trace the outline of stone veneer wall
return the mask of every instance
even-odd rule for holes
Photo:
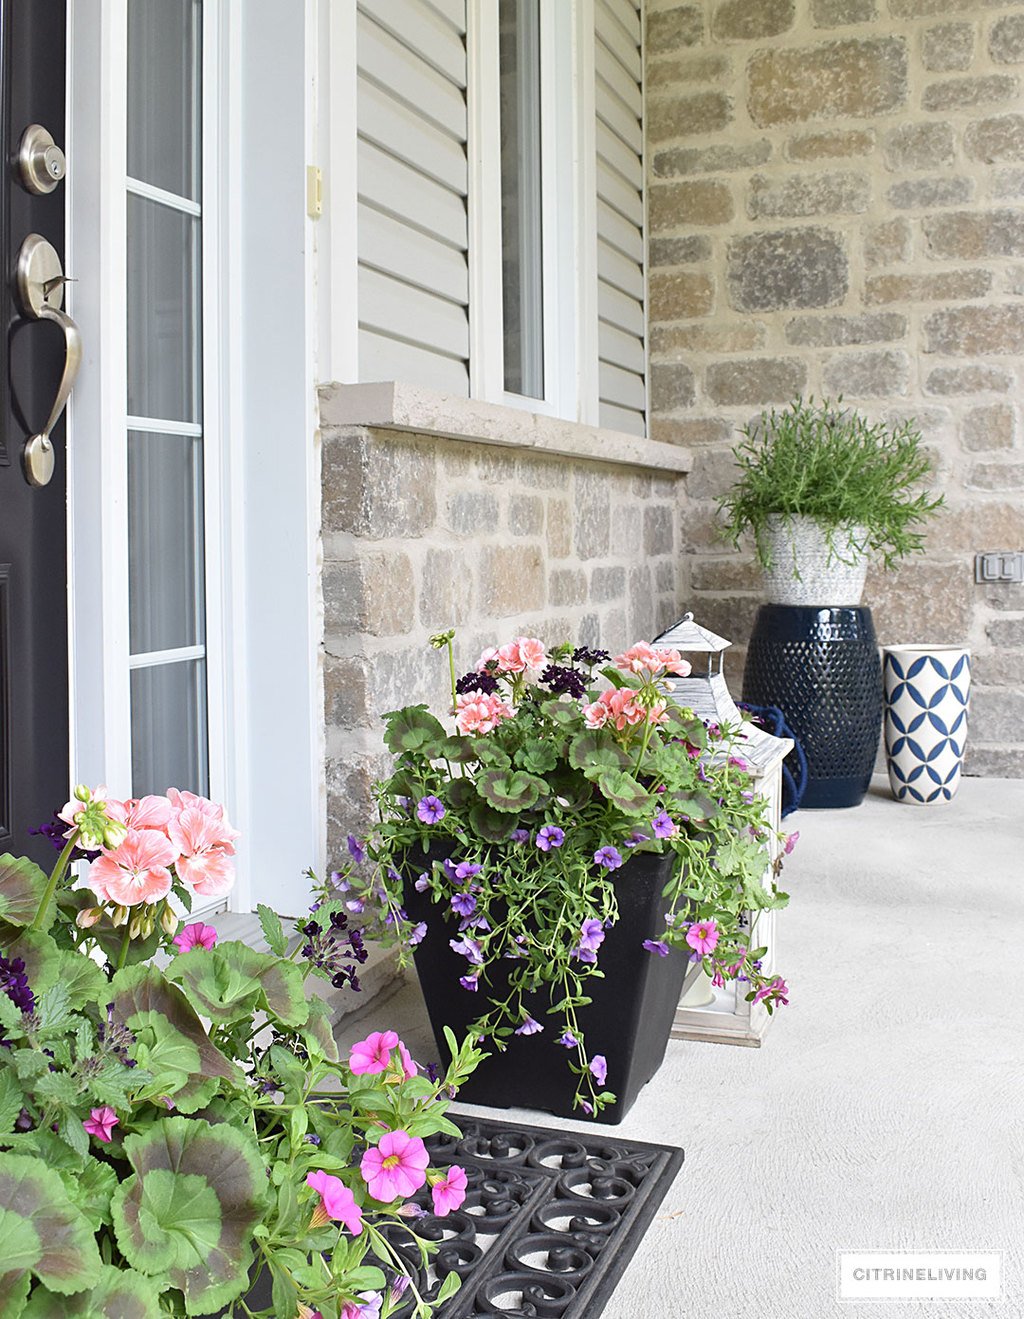
[[[968,639],[976,654],[969,767],[974,773],[1024,776],[1024,588],[973,584],[973,551],[1024,548],[1024,461],[1019,410],[1024,352],[1024,7],[995,0],[719,0],[683,4],[648,0],[646,50],[653,437],[695,447],[681,534],[688,561],[685,597],[700,619],[730,637],[746,639],[759,601],[758,577],[749,556],[728,553],[712,532],[714,497],[729,484],[735,430],[765,408],[801,394],[842,396],[875,418],[916,417],[936,457],[949,508],[933,526],[925,556],[888,575],[873,570],[866,593],[882,642]]]
[[[323,435],[323,561],[325,718],[327,742],[328,856],[337,856],[347,829],[365,827],[371,780],[384,769],[381,714],[407,703],[428,702],[437,710],[450,700],[447,664],[427,643],[430,634],[456,626],[459,673],[472,666],[484,647],[524,632],[552,643],[570,639],[618,650],[636,638],[650,638],[678,617],[678,477],[633,467],[521,452],[512,448],[383,430],[327,426]]]

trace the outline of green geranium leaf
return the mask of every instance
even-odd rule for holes
[[[99,1278],[101,1261],[92,1230],[75,1205],[70,1203],[61,1176],[38,1159],[6,1153],[0,1155],[0,1238],[5,1275],[0,1280],[0,1298],[6,1285],[17,1295],[18,1275],[31,1273],[52,1291],[65,1295],[92,1286]]]
[[[490,769],[508,769],[511,765],[511,760],[508,754],[496,743],[484,737],[480,737],[475,744],[478,761],[482,767]]]
[[[439,745],[439,756],[449,762],[462,763],[471,763],[477,759],[477,746],[472,739],[467,736],[449,736]]]
[[[284,1024],[296,1026],[304,1023],[308,1015],[303,976],[298,967],[271,954],[260,952],[239,941],[230,941],[210,949],[196,948],[176,957],[166,972],[168,978],[183,986],[191,1002],[197,1005],[204,1015],[222,1025],[249,1019],[255,1007],[263,1007]]]
[[[28,1291],[32,1281],[30,1273],[13,1271],[0,1274],[0,1314],[7,1319],[18,1319],[23,1315]]]
[[[24,1094],[21,1086],[11,1068],[4,1068],[0,1073],[0,1142],[13,1131],[14,1123],[24,1105]]]
[[[672,794],[675,813],[687,816],[693,820],[703,820],[713,818],[719,811],[714,799],[707,794],[699,791],[691,793],[679,792]]]
[[[64,1174],[63,1179],[68,1194],[95,1230],[109,1219],[109,1208],[111,1197],[117,1185],[117,1174],[113,1167],[95,1158],[88,1158],[80,1171],[69,1171]]]
[[[649,812],[653,805],[651,794],[631,775],[620,770],[605,770],[597,779],[598,787],[604,797],[624,812],[631,815],[641,815]]]
[[[57,983],[60,976],[61,959],[57,946],[49,934],[25,928],[21,929],[8,926],[0,931],[0,943],[7,958],[21,958],[25,964],[27,979],[36,997],[43,995]]]
[[[610,733],[602,729],[583,731],[573,738],[569,748],[569,761],[572,767],[585,773],[588,778],[597,778],[600,773],[607,769],[626,769],[631,764],[628,755],[618,744]]]
[[[257,910],[265,940],[270,950],[275,956],[282,957],[287,956],[287,941],[280,918],[277,913],[265,904],[258,904]]]
[[[516,754],[516,764],[532,774],[542,775],[553,769],[557,763],[557,753],[552,741],[535,739],[526,743]]]
[[[47,884],[47,876],[38,866],[27,858],[4,853],[0,857],[0,918],[13,926],[27,926],[32,922],[43,898]]]
[[[386,727],[385,742],[392,754],[411,753],[424,754],[436,744],[445,743],[447,735],[443,726],[427,709],[426,705],[416,705],[385,715]]]
[[[77,1008],[90,1003],[104,1004],[107,1000],[105,996],[109,982],[100,967],[89,957],[82,953],[63,949],[60,954],[59,971],[59,982],[66,987],[70,1004]]]
[[[508,838],[516,827],[517,821],[515,816],[497,811],[484,802],[480,802],[469,811],[469,822],[474,832],[482,839],[488,842],[500,843]]]
[[[563,702],[556,696],[543,703],[543,714],[552,722],[564,728],[570,727],[578,723],[582,717],[578,705]]]
[[[446,788],[446,797],[451,808],[461,812],[470,808],[475,801],[479,800],[475,785],[471,778],[459,778],[452,781]]]
[[[62,1319],[65,1315],[76,1319],[160,1319],[161,1312],[153,1279],[131,1270],[104,1265],[98,1283],[86,1292],[81,1292],[69,1298],[58,1298],[44,1289],[36,1289],[22,1319]]]
[[[543,795],[548,795],[545,781],[524,771],[510,771],[495,769],[482,773],[477,782],[477,791],[495,809],[502,812],[517,813],[532,808]]]
[[[112,1202],[114,1229],[121,1251],[134,1268],[145,1274],[162,1276],[184,1293],[186,1314],[208,1314],[241,1295],[248,1284],[252,1231],[263,1214],[267,1183],[265,1167],[253,1136],[226,1124],[214,1126],[200,1120],[174,1117],[155,1122],[144,1134],[126,1136],[123,1148],[135,1173],[116,1190]]]
[[[171,1094],[178,1109],[185,1113],[193,1112],[211,1099],[219,1080],[244,1088],[244,1076],[211,1042],[202,1023],[179,988],[167,980],[156,968],[138,966],[117,972],[111,984],[115,1014],[136,1037],[135,1053],[140,1063],[152,1073],[157,1091]]]
[[[318,1050],[321,1056],[328,1061],[337,1062],[339,1057],[337,1042],[333,1032],[331,1014],[323,1000],[313,996],[308,1002],[308,1017],[302,1031],[303,1038],[309,1051],[313,1053]]]

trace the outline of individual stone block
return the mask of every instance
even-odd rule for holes
[[[368,705],[365,662],[361,657],[339,657],[326,652],[323,659],[325,726],[332,729],[363,728],[375,713]]]
[[[786,148],[788,159],[795,161],[815,161],[868,155],[874,148],[876,139],[873,130],[833,130],[835,131],[803,133],[790,138]]]
[[[734,423],[722,417],[677,419],[666,419],[654,417],[651,424],[651,434],[653,439],[686,447],[693,445],[707,445],[721,442],[732,437],[735,431]]]
[[[864,244],[864,258],[867,266],[885,266],[908,261],[912,253],[912,239],[910,225],[905,219],[898,218],[870,225],[865,229]]]
[[[648,557],[671,553],[674,548],[674,508],[666,505],[651,505],[644,509],[644,531],[643,544],[644,552]]]
[[[982,744],[988,743],[995,744],[1024,742],[1024,693],[1002,689],[987,689],[975,685],[971,695],[970,731],[973,739]]]
[[[1017,113],[983,119],[969,124],[964,132],[964,150],[969,157],[989,163],[1024,160],[1024,116]]]
[[[1024,463],[978,462],[969,467],[965,480],[965,488],[974,490],[1003,492],[1024,490]]]
[[[972,655],[972,681],[982,686],[1004,686],[1024,688],[1024,653],[1011,651],[989,653]]]
[[[878,16],[875,0],[812,0],[812,21],[816,27],[831,28],[872,21]]]
[[[665,267],[696,263],[711,259],[712,247],[710,239],[702,235],[688,235],[683,237],[660,237],[651,239],[648,248],[649,267]]]
[[[713,36],[718,40],[750,40],[776,36],[792,28],[795,16],[795,0],[722,0],[715,9],[712,25]]]
[[[934,72],[949,72],[966,70],[972,62],[974,47],[974,29],[971,24],[962,22],[942,24],[925,29],[921,34],[922,63],[927,70]]]
[[[514,618],[543,607],[545,602],[545,576],[543,554],[539,547],[527,543],[512,547],[488,545],[483,548],[480,563],[480,606],[484,616],[499,618]]]
[[[660,12],[648,12],[646,16],[646,50],[650,56],[659,56],[671,53],[681,48],[697,45],[703,37],[703,6],[696,4],[685,4]]]
[[[737,320],[719,324],[700,323],[689,325],[654,325],[650,332],[650,351],[656,355],[675,355],[686,352],[715,353],[745,351],[763,347],[766,339],[766,327],[762,321]]]
[[[835,117],[868,118],[890,113],[906,102],[908,91],[908,63],[905,39],[895,36],[834,41],[800,49],[769,49],[755,53],[748,66],[748,108],[753,121],[758,127]]]
[[[578,568],[555,568],[549,573],[548,604],[555,607],[567,607],[586,603],[588,596],[586,571]]]
[[[965,11],[978,9],[978,0],[889,0],[890,10],[893,18],[942,17]]]
[[[703,91],[687,95],[654,95],[648,102],[647,124],[648,138],[652,143],[675,138],[706,134],[723,130],[733,119],[733,106],[729,97],[722,91]]]
[[[964,414],[961,424],[961,441],[963,448],[970,452],[994,451],[1013,448],[1016,422],[1014,409],[1007,403],[995,403],[971,409]]]
[[[694,459],[694,465],[686,480],[687,495],[694,500],[716,498],[735,480],[737,469],[732,449],[705,448],[698,451]],[[720,552],[721,540],[716,538],[713,526],[707,544],[717,543]]]
[[[579,472],[574,479],[574,547],[578,559],[585,560],[605,557],[609,551],[610,521],[610,496],[609,483],[602,472]]]
[[[969,356],[999,354],[1019,354],[1024,352],[1024,306],[967,306],[937,311],[925,320],[926,352],[937,352],[952,356]]]
[[[529,495],[514,495],[509,499],[508,510],[508,527],[514,536],[529,536],[542,534],[544,526],[544,503],[540,497]]]
[[[843,300],[848,290],[848,259],[842,237],[834,231],[821,227],[799,227],[744,236],[730,241],[727,251],[727,278],[731,305],[739,311],[768,311],[789,308],[811,308],[831,306]]]
[[[782,179],[756,175],[751,178],[747,213],[754,219],[798,218],[829,214],[861,213],[869,207],[871,196],[870,181],[866,175],[848,171],[793,175]]]
[[[550,498],[547,502],[547,540],[549,557],[553,559],[568,558],[572,551],[572,518],[568,501],[562,498]]]
[[[449,525],[456,534],[466,535],[491,532],[496,528],[498,517],[498,502],[495,496],[482,491],[464,491],[451,494],[447,502],[447,512]]]
[[[696,398],[696,387],[693,371],[684,363],[654,363],[650,369],[651,391],[651,408],[662,412],[692,406]]]
[[[899,302],[946,301],[981,297],[991,288],[992,274],[985,270],[963,270],[921,275],[886,274],[867,278],[865,285],[865,301],[868,305]]]
[[[943,122],[903,123],[889,132],[885,138],[884,151],[887,167],[892,170],[912,170],[937,168],[952,162],[954,158],[954,138],[951,124]]]
[[[762,587],[763,576],[760,566],[755,558],[733,554],[722,558],[706,556],[696,559],[691,568],[691,588],[696,591],[728,592],[733,591],[756,591]]]
[[[986,628],[986,635],[994,645],[1018,648],[1024,647],[1024,618],[1019,619],[1000,619],[990,622]]]
[[[437,518],[435,449],[432,443],[388,432],[387,439],[372,438],[364,432],[345,429],[325,437],[322,456],[322,515],[325,534],[344,532],[373,539],[389,537],[420,537],[435,524]]]
[[[690,182],[655,184],[649,190],[649,221],[651,229],[655,231],[684,226],[711,226],[726,223],[733,218],[735,208],[731,191],[727,184],[716,180],[704,180]]]
[[[968,740],[965,752],[965,775],[989,778],[1024,778],[1024,749],[998,748],[979,746]]]
[[[355,632],[364,632],[376,636],[401,636],[411,631],[415,622],[415,580],[409,555],[400,552],[389,551],[366,554],[357,559],[342,561],[325,561],[322,574],[325,638],[342,638]]]
[[[735,144],[724,143],[702,148],[690,147],[679,147],[659,151],[654,155],[653,172],[656,178],[750,169],[765,163],[771,157],[771,143],[766,139],[759,139],[751,143]]]
[[[1012,385],[1012,376],[1007,372],[997,368],[982,366],[936,368],[928,376],[925,383],[925,392],[941,396],[958,395],[967,395],[985,392],[1005,392]]]
[[[623,598],[626,590],[626,569],[622,566],[602,566],[593,568],[591,573],[590,598],[594,604],[607,603]]]
[[[823,384],[827,394],[859,398],[898,396],[906,395],[909,379],[909,359],[905,353],[897,350],[882,350],[870,352],[838,354],[824,363]]]
[[[990,189],[993,199],[1013,199],[1024,197],[1024,170],[1020,169],[1013,170],[997,170],[992,172],[990,176]]]
[[[732,66],[728,57],[720,53],[700,53],[669,59],[650,59],[645,70],[647,91],[657,91],[662,88],[705,82],[719,82],[728,76]]]
[[[972,199],[974,190],[973,180],[965,177],[946,177],[903,180],[891,186],[886,195],[889,204],[897,209],[924,209],[959,205]]]
[[[990,33],[989,44],[989,52],[994,62],[1003,64],[1024,62],[1024,15],[1015,14],[1002,17],[994,23]]]
[[[648,295],[648,312],[652,321],[678,320],[707,315],[714,309],[714,282],[709,275],[686,272],[668,274],[658,271],[650,276]]]
[[[803,392],[807,378],[807,365],[801,358],[755,358],[713,363],[707,368],[705,386],[708,397],[715,403],[722,406],[756,406],[776,402],[789,402]]]
[[[901,339],[907,334],[908,318],[902,314],[885,312],[852,316],[806,316],[790,320],[785,328],[788,342],[801,346],[824,347],[877,343]]]
[[[1013,75],[992,74],[934,82],[928,85],[921,96],[924,110],[937,111],[952,110],[1011,100],[1018,94],[1018,80]]]
[[[422,626],[431,631],[468,624],[473,616],[473,575],[469,559],[470,550],[465,554],[460,550],[431,548],[426,553],[421,571],[421,588],[419,594],[419,620]]]
[[[944,259],[976,260],[980,258],[1024,255],[1024,209],[1003,209],[989,212],[958,212],[926,218],[923,226],[929,254]]]
[[[952,639],[966,636],[970,627],[973,608],[973,583],[969,566],[965,563],[939,563],[907,558],[896,569],[886,570],[880,565],[873,565],[869,570],[863,601],[872,608],[881,645],[903,643],[909,638],[948,637]]]
[[[642,523],[640,509],[634,504],[619,504],[614,508],[611,527],[610,553],[630,558],[634,556],[642,534]]]

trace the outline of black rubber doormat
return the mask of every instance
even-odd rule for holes
[[[460,1291],[437,1313],[445,1319],[535,1316],[539,1319],[594,1319],[601,1314],[683,1162],[683,1151],[672,1146],[625,1141],[596,1130],[582,1134],[451,1115],[464,1132],[462,1141],[442,1135],[427,1142],[434,1167],[454,1163],[466,1169],[469,1186],[463,1207],[443,1218],[426,1216],[417,1222],[417,1233],[441,1243],[428,1276],[416,1282],[424,1296],[435,1294],[440,1280],[452,1269],[463,1279]]]

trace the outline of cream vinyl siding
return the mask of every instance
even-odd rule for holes
[[[646,432],[645,308],[642,69],[640,7],[636,0],[595,0],[595,21],[598,283],[599,424],[643,436]]]
[[[363,381],[396,379],[467,397],[469,392],[469,344],[467,226],[466,0],[359,0],[357,44],[358,82],[357,122],[358,134],[359,378]]]

